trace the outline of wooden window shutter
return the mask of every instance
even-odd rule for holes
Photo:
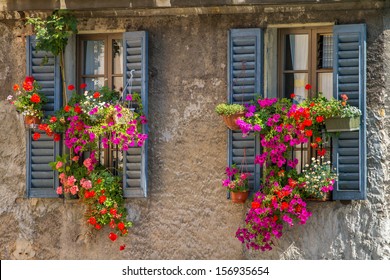
[[[360,130],[351,132],[341,132],[338,137],[333,137],[333,162],[339,175],[339,179],[335,186],[333,193],[333,200],[361,200],[366,198],[367,173],[366,162],[366,24],[355,24],[353,25],[340,25],[334,26],[334,97],[339,100],[341,94],[347,94],[349,104],[360,108],[362,112]]]
[[[255,99],[255,95],[262,95],[263,83],[263,31],[260,29],[231,29],[228,34],[228,101],[230,104],[234,103],[245,104]],[[240,170],[243,163],[242,172],[250,172],[252,175],[249,180],[252,191],[256,191],[260,183],[260,166],[254,164],[255,155],[260,153],[260,142],[257,136],[251,133],[246,137],[242,137],[241,131],[234,131],[228,130],[228,166],[230,167],[235,163]]]
[[[56,157],[60,152],[60,142],[53,142],[53,139],[42,133],[40,139],[35,141],[32,138],[33,131],[31,129],[26,133],[27,153],[26,158],[27,168],[26,172],[27,180],[27,197],[59,197],[56,193],[56,189],[59,183],[57,173],[47,163],[55,161]],[[50,53],[42,51],[36,51],[35,46],[35,36],[28,36],[26,46],[27,76],[33,76],[41,88],[41,92],[45,94],[48,99],[48,103],[44,106],[45,116],[53,115],[55,111],[59,109],[61,104],[61,83],[59,63],[59,59]]]
[[[144,31],[138,31],[136,32],[127,32],[123,34],[124,56],[124,69],[123,73],[124,77],[125,93],[127,94],[135,92],[140,94],[142,99],[143,112],[146,117],[148,117],[148,33]],[[124,167],[123,178],[123,183],[124,197],[147,197],[147,139],[142,147],[133,147],[124,152],[123,169]],[[147,133],[148,131],[147,123],[142,126],[143,133]],[[128,82],[132,74],[133,78],[130,90],[130,85]]]

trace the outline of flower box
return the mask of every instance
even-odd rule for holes
[[[327,132],[335,132],[350,131],[354,131],[359,130],[360,124],[360,115],[359,117],[343,118],[338,117],[330,118],[329,118],[325,120],[325,124]]]

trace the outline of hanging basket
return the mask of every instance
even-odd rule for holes
[[[244,192],[230,192],[230,196],[233,203],[238,203],[243,204],[247,200],[249,193],[250,192],[246,191]]]
[[[228,128],[232,130],[238,130],[239,128],[240,127],[236,124],[236,120],[245,116],[245,112],[241,112],[231,115],[223,115],[223,119]]]
[[[325,120],[326,131],[329,132],[336,132],[351,131],[355,131],[359,130],[360,126],[360,117],[346,118],[335,117],[333,118],[329,118]]]

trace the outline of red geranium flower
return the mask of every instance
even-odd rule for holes
[[[296,95],[293,93],[290,95],[290,98],[293,98],[291,99],[295,98]]]
[[[290,205],[286,202],[282,202],[281,205],[281,209],[282,211],[288,208],[289,206]]]
[[[317,122],[320,123],[324,121],[324,117],[322,116],[317,116],[316,119]]]
[[[96,99],[100,97],[100,93],[99,92],[95,92],[93,95],[93,99],[94,98]]]
[[[252,209],[256,209],[260,207],[260,203],[256,201],[254,201],[253,203],[252,201],[251,207]]]
[[[115,208],[111,208],[113,209],[110,209],[110,214],[115,216],[117,214],[117,210]]]
[[[318,152],[317,152],[319,156],[324,156],[326,152],[326,149],[321,149],[323,150],[318,150]]]
[[[99,197],[99,203],[102,204],[106,201],[106,196],[103,195]]]
[[[49,121],[51,122],[49,123],[54,123],[58,120],[57,119],[54,115],[53,117],[51,117]]]
[[[65,112],[69,112],[71,108],[69,105],[66,105],[64,108],[64,110]]]
[[[97,230],[100,230],[102,226],[100,224],[96,224],[95,227]]]
[[[68,86],[68,90],[73,91],[75,88],[73,84],[72,84]]]
[[[82,111],[81,107],[78,105],[77,104],[74,108],[74,111],[78,114],[80,114]]]
[[[31,96],[30,101],[34,103],[39,103],[41,100],[40,96],[37,94],[35,93]]]
[[[87,85],[86,83],[82,83],[80,86],[80,89],[84,89],[88,86]]]
[[[34,133],[32,138],[34,139],[32,140],[37,140],[41,137],[40,133],[36,132]]]
[[[126,245],[124,244],[120,246],[120,249],[121,251],[125,249],[126,247]]]
[[[96,223],[96,218],[95,217],[91,217],[88,219],[88,223],[92,224],[90,225],[95,225]]]
[[[307,137],[311,137],[313,134],[312,130],[307,130],[306,129],[305,134]]]
[[[122,231],[123,230],[125,229],[125,224],[123,222],[119,222],[121,223],[118,223],[117,228],[118,226],[118,229]]]
[[[112,239],[110,240],[115,241],[117,239],[117,235],[115,233],[111,232],[108,237],[110,238],[108,239]]]
[[[313,87],[309,84],[306,84],[305,89],[307,90],[309,90]]]
[[[19,85],[18,84],[14,84],[13,89],[15,91],[19,90]]]
[[[54,134],[54,136],[53,140],[56,142],[60,141],[61,137],[61,135],[59,134]]]

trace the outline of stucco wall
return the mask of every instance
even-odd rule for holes
[[[25,199],[25,135],[21,119],[9,106],[2,103],[0,107],[0,166],[0,259],[30,258],[41,259],[287,259],[390,259],[389,177],[387,149],[389,145],[388,95],[385,90],[389,82],[386,75],[390,66],[390,60],[386,50],[390,47],[389,21],[383,21],[380,11],[360,10],[282,12],[243,14],[99,18],[85,18],[80,21],[79,30],[104,30],[108,29],[145,30],[149,31],[149,167],[149,197],[144,199],[128,199],[129,217],[135,222],[124,242],[128,245],[125,251],[118,251],[119,243],[113,243],[107,238],[108,230],[91,236],[83,218],[83,207],[75,201],[70,202],[59,199]],[[226,193],[220,186],[226,163],[226,129],[214,111],[215,105],[226,100],[226,60],[227,32],[230,28],[249,27],[265,27],[270,24],[329,22],[344,23],[367,22],[368,32],[367,56],[368,156],[368,200],[343,204],[339,202],[310,203],[309,208],[314,213],[306,225],[287,229],[272,251],[267,253],[247,252],[234,236],[236,230],[244,221],[246,206],[233,204],[226,199]],[[12,84],[23,79],[25,71],[25,55],[23,29],[19,21],[1,20],[0,25],[0,43],[3,47],[0,51],[0,96],[3,101],[12,89]]]

